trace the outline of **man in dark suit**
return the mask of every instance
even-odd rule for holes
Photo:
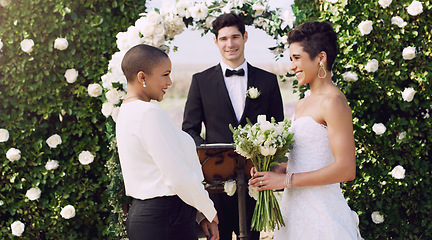
[[[266,115],[269,121],[272,116],[278,121],[284,120],[283,105],[277,78],[274,74],[252,66],[246,62],[244,55],[244,49],[248,36],[242,18],[232,13],[220,15],[213,23],[214,41],[220,51],[222,59],[221,63],[193,76],[185,108],[182,129],[193,137],[197,145],[208,143],[233,143],[233,135],[229,128],[229,123],[234,127],[247,124],[246,117],[255,124],[258,115]],[[238,208],[237,195],[230,197],[225,194],[210,194],[218,212],[220,237],[221,240],[231,240],[233,230],[238,236]],[[255,205],[255,200],[247,196],[246,203],[247,218],[249,227]],[[248,234],[248,239],[253,240],[259,239],[259,232],[251,231]],[[247,96],[247,90],[255,87],[259,92],[258,96]],[[205,139],[201,137],[202,123],[206,126]]]

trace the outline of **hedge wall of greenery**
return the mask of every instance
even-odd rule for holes
[[[0,239],[9,239],[20,233],[23,239],[102,239],[117,238],[108,234],[109,217],[110,211],[106,190],[110,180],[107,176],[106,162],[111,156],[106,133],[105,118],[101,113],[101,103],[98,98],[90,96],[87,89],[89,84],[98,83],[105,72],[112,53],[116,51],[115,36],[119,31],[124,31],[139,17],[139,13],[145,10],[145,1],[132,0],[94,1],[76,0],[72,1],[52,0],[1,0],[0,5],[0,161],[1,166],[0,185]],[[66,38],[67,44],[61,39],[54,45],[57,38]],[[68,69],[75,69],[66,74],[68,81],[64,75]]]
[[[399,1],[383,0],[372,1],[350,0],[331,0],[313,6],[296,3],[305,16],[311,13],[318,19],[331,21],[338,34],[340,51],[333,70],[333,78],[346,95],[353,112],[358,168],[356,180],[345,184],[345,194],[352,209],[358,212],[360,219],[360,230],[364,239],[432,239],[432,181],[431,177],[432,161],[432,119],[428,116],[431,114],[432,100],[432,5],[430,1],[403,0]]]

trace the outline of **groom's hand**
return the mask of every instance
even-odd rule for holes
[[[272,172],[279,173],[286,173],[286,171],[287,163],[278,163],[280,164],[275,164],[272,168]]]
[[[219,236],[218,225],[219,222],[217,216],[215,216],[215,217],[211,223],[206,219],[203,219],[200,224],[201,227],[207,239],[212,240],[219,240]]]

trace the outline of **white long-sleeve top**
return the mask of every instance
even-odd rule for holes
[[[200,212],[211,222],[216,215],[216,211],[202,183],[204,179],[193,139],[176,125],[162,109],[152,103],[137,100],[132,102],[122,104],[119,113],[116,124],[116,136],[121,168],[124,180],[126,195],[143,200],[156,197],[177,195],[187,204],[194,207]]]

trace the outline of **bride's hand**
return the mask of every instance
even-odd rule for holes
[[[250,170],[250,174],[252,179],[254,178],[255,173],[257,173],[258,172],[256,168],[254,167],[253,166]]]
[[[253,186],[258,188],[258,191],[269,190],[276,190],[285,188],[285,179],[286,175],[285,173],[265,172],[255,172],[253,177],[249,181],[249,185]]]

